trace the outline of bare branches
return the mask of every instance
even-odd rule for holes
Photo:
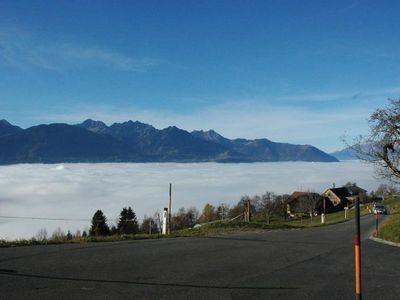
[[[350,148],[355,151],[359,159],[373,164],[377,167],[376,171],[379,176],[396,182],[400,182],[400,99],[389,99],[389,105],[385,108],[376,110],[371,116],[369,120],[370,128],[370,135],[365,137],[360,136]]]

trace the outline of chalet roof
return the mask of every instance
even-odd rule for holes
[[[360,193],[364,193],[367,191],[363,189],[358,187],[359,186],[344,186],[346,187],[332,188],[328,189],[327,191],[329,190],[335,194],[338,197],[342,199],[353,196],[356,196],[360,194]]]
[[[319,196],[321,196],[317,193],[309,192],[304,192],[296,191],[292,193],[288,200],[288,204],[289,203],[293,201],[297,200],[303,196],[310,195],[308,194],[313,194],[313,195],[315,194]]]
[[[350,196],[350,194],[348,190],[346,190],[348,189],[344,187],[340,187],[338,188],[332,188],[327,190],[329,190],[337,196],[338,198],[343,199]]]
[[[292,200],[296,199],[302,196],[308,194],[305,192],[296,191],[292,193],[290,197],[291,201]]]
[[[351,185],[353,186],[346,186],[347,190],[354,195],[357,195],[361,193],[366,193],[367,191],[355,185]]]

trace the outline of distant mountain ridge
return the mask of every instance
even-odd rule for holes
[[[335,158],[311,145],[296,145],[285,143],[279,143],[273,142],[267,139],[257,139],[253,140],[241,139],[234,139],[232,140],[225,138],[212,130],[207,131],[192,131],[192,134],[197,137],[223,145],[236,152],[248,157],[255,161],[315,161],[332,162],[337,161]]]
[[[1,120],[0,121],[0,137],[3,136],[17,133],[23,130],[20,127],[12,125],[7,121],[3,119]]]
[[[369,159],[366,153],[372,153],[373,151],[373,146],[369,144],[362,144],[361,147],[360,152],[364,152],[363,153],[359,153],[353,148],[355,147],[347,147],[344,149],[330,153],[330,155],[334,156],[335,157],[339,160],[361,160],[365,159],[367,160]]]
[[[349,148],[345,148],[345,149],[337,151],[331,153],[329,154],[335,157],[340,160],[354,160],[358,159],[357,154],[353,149]]]
[[[108,126],[103,122],[89,119],[77,125],[60,124],[39,125],[25,129],[12,125],[5,120],[0,120],[0,164],[31,163],[91,162],[238,162],[303,161],[336,162],[336,158],[310,145],[297,145],[273,142],[267,139],[248,140],[244,139],[228,139],[211,130],[207,131],[195,131],[189,132],[173,126],[162,129],[157,129],[151,125],[135,121],[129,121]]]

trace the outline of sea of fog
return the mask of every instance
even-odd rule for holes
[[[50,236],[58,226],[65,231],[88,230],[91,218],[97,209],[101,209],[112,224],[116,224],[117,217],[123,207],[131,206],[141,220],[145,214],[150,216],[168,206],[169,183],[172,183],[173,212],[182,207],[196,206],[200,211],[207,202],[216,205],[220,203],[235,204],[244,195],[253,195],[271,191],[279,194],[310,190],[322,192],[334,184],[338,186],[350,181],[370,191],[376,189],[381,182],[375,178],[372,166],[357,161],[334,163],[317,163],[297,162],[224,164],[212,163],[114,163],[88,164],[25,164],[0,167],[0,239],[32,238],[40,229],[45,228]],[[74,220],[44,220],[36,218],[76,219]],[[19,219],[14,217],[25,217],[33,219]]]

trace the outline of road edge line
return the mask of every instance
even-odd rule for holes
[[[368,238],[376,242],[392,246],[396,247],[400,247],[400,243],[397,243],[385,240],[372,236],[371,236]]]

